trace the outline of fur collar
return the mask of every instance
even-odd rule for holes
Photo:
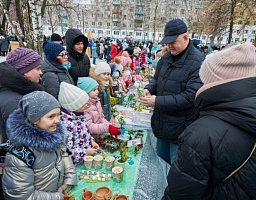
[[[92,78],[97,81],[97,83],[99,84],[98,88],[99,86],[99,91],[104,91],[106,89],[103,83],[100,79],[95,73],[95,69],[91,67],[90,70],[89,74],[91,78]],[[111,90],[112,89],[113,81],[111,77],[109,79],[109,84],[108,88]]]
[[[26,122],[26,119],[21,109],[16,109],[9,117],[7,121],[7,127],[6,125],[8,140],[13,144],[17,146],[19,146],[23,145],[30,148],[33,148],[39,151],[44,151],[51,152],[55,150],[56,148],[60,148],[60,146],[64,144],[65,133],[63,128],[61,124],[58,125],[56,131],[52,132],[47,131],[39,129]]]
[[[20,94],[23,95],[30,93],[30,92],[40,90],[38,91],[43,91],[43,87],[39,84],[35,83],[30,80],[26,78],[20,74],[9,64],[5,62],[1,63],[0,64],[0,68],[1,74],[0,83],[1,87],[5,87],[10,89],[11,90]]]

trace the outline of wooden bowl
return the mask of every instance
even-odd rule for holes
[[[95,192],[94,191],[94,196],[95,200],[103,200],[110,199],[112,195],[112,191],[107,187],[106,186],[102,186],[102,187],[97,188]]]

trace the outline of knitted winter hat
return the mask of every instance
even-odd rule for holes
[[[256,65],[256,59],[255,48],[252,44],[243,44],[236,45],[213,54],[208,55],[202,64],[199,73],[199,75],[203,83],[205,84],[217,81],[222,80],[237,78],[243,77],[251,75],[255,73]]]
[[[102,73],[111,73],[111,69],[108,63],[104,62],[98,62],[95,67],[95,74],[98,75]]]
[[[59,108],[60,106],[59,102],[51,95],[50,94],[43,91],[35,91],[23,96],[23,98],[19,101],[19,105],[24,114],[30,123],[33,124],[42,117],[46,114],[52,110],[56,108]]]
[[[52,42],[45,42],[43,45],[43,47],[44,53],[48,61],[54,61],[54,60],[60,53],[61,52],[65,50],[65,49],[62,45]]]
[[[89,99],[89,97],[87,93],[81,89],[75,86],[65,82],[61,82],[60,87],[60,89],[58,97],[59,102],[61,106],[62,107],[68,111],[72,112],[77,110],[79,109],[86,104]]]
[[[62,39],[60,35],[56,33],[53,33],[51,36],[50,40],[53,41],[62,41]]]
[[[24,74],[37,67],[40,65],[42,65],[42,61],[41,56],[31,49],[21,47],[14,50],[9,53],[6,59],[7,63],[8,63],[14,67],[20,74]]]
[[[88,93],[89,94],[94,88],[98,86],[98,85],[97,81],[89,77],[79,77],[77,82],[77,86],[81,89]]]
[[[73,46],[74,45],[80,42],[84,42],[85,41],[85,37],[81,35],[77,37],[76,37],[73,42]]]

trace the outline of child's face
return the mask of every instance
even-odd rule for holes
[[[34,123],[36,127],[42,129],[42,130],[51,131],[55,131],[57,127],[57,125],[60,121],[60,108],[56,108],[52,110],[46,114],[37,121]]]
[[[98,88],[98,86],[96,87],[88,94],[90,98],[95,99],[97,98],[99,93]]]
[[[75,111],[73,112],[77,113],[81,113],[85,111],[84,110],[88,108],[88,104],[86,102],[82,107]]]
[[[110,73],[103,73],[99,74],[100,79],[105,82],[108,81],[109,81],[110,75]]]

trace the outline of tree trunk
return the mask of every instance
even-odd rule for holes
[[[234,0],[231,2],[231,6],[230,21],[229,32],[228,43],[230,44],[232,40],[233,29],[234,23],[234,13],[235,15],[234,11],[235,11],[236,0]]]
[[[0,0],[0,5],[2,8],[8,23],[11,25],[12,25],[14,31],[16,36],[17,36],[19,43],[20,46],[23,46],[23,43],[21,38],[18,32],[17,27],[13,25],[10,19],[9,13],[6,7],[6,5],[4,1],[5,0]]]

